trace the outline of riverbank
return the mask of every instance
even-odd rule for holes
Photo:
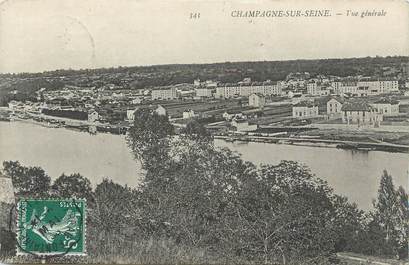
[[[254,142],[263,143],[278,144],[297,145],[314,147],[329,148],[333,148],[348,149],[366,151],[377,151],[392,152],[409,153],[409,145],[404,145],[394,144],[383,142],[373,142],[353,141],[347,140],[325,139],[318,138],[300,137],[284,137],[270,136],[240,135],[232,136],[216,135],[214,139],[220,139],[229,142]]]
[[[391,144],[401,145],[405,145],[409,146],[409,132],[405,132],[396,130],[390,130],[387,128],[375,128],[378,130],[366,128],[359,129],[345,128],[314,128],[316,129],[305,131],[301,131],[296,134],[296,136],[305,137],[314,137],[322,139],[331,140],[339,140],[359,142],[369,142]]]
[[[12,116],[5,121],[13,122],[14,121],[24,122],[33,124],[48,128],[65,128],[71,130],[85,132],[92,134],[100,133],[121,134],[125,134],[130,125],[124,126],[117,125],[98,123],[100,122],[91,122],[87,121],[70,119],[45,115],[37,115],[31,113],[23,116],[17,115]]]
[[[241,135],[233,135],[229,136],[221,135],[214,135],[215,139],[221,139],[230,142],[254,142],[280,144],[307,146],[325,148],[335,148],[356,150],[365,151],[377,151],[392,152],[409,153],[409,145],[401,144],[399,140],[403,140],[408,139],[409,144],[409,135],[400,133],[385,132],[379,133],[364,131],[357,132],[351,131],[329,130],[320,130],[313,129],[298,132],[291,136],[287,137],[280,136],[287,133],[277,133],[273,136]],[[85,132],[92,134],[100,133],[125,134],[127,129],[112,125],[92,124],[69,122],[60,120],[54,121],[49,118],[38,120],[38,117],[25,118],[13,117],[12,121],[24,122],[48,128],[65,128],[71,130]],[[398,143],[392,143],[388,141],[394,141]],[[406,141],[401,142],[406,143]]]

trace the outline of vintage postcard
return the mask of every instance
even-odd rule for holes
[[[287,265],[316,264],[408,264],[409,98],[409,2],[404,0],[223,0],[5,0],[0,2],[0,263],[129,264],[264,264]]]

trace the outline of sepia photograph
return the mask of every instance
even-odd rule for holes
[[[173,0],[0,0],[0,264],[222,264],[263,265],[341,264],[408,265],[409,187],[409,1],[401,0]]]

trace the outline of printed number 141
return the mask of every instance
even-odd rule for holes
[[[199,19],[200,17],[200,13],[190,13],[190,19]]]

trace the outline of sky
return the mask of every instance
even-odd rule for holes
[[[409,3],[404,0],[264,0],[237,0],[233,1],[199,0],[176,0],[170,1],[144,0],[5,0],[0,3],[0,72],[41,72],[47,70],[92,68],[126,66],[183,63],[209,63],[231,61],[262,61],[295,59],[340,58],[351,57],[409,55]],[[332,15],[328,17],[311,17],[239,18],[230,16],[233,10],[308,10],[328,9]],[[347,9],[360,14],[366,10],[386,11],[386,16],[373,17],[347,16]],[[200,13],[200,19],[190,19],[190,13]]]

